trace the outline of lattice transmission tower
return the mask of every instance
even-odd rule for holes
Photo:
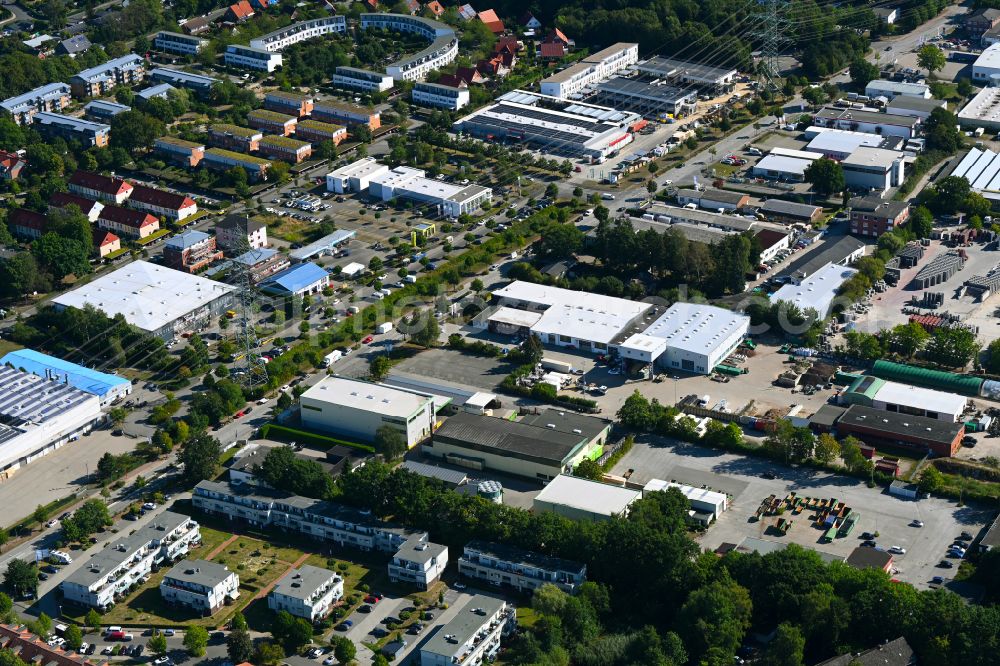
[[[760,52],[761,56],[758,66],[758,74],[762,83],[772,89],[778,89],[780,76],[779,57],[784,46],[790,41],[787,35],[790,25],[785,15],[787,4],[786,0],[759,0],[765,15],[762,26],[758,33],[761,43]]]
[[[236,255],[247,260],[240,262],[233,261],[237,275],[236,283],[239,290],[240,304],[240,319],[239,334],[243,357],[240,365],[244,371],[241,382],[248,392],[266,384],[268,380],[266,365],[261,356],[260,340],[257,335],[254,319],[257,308],[257,290],[252,269],[252,261],[243,255],[252,251],[249,241],[249,215],[246,215],[241,234],[236,244]]]

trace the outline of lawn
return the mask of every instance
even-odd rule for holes
[[[0,339],[0,356],[6,355],[8,353],[16,350],[22,348],[22,346],[18,344],[4,339]]]

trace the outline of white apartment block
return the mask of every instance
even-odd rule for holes
[[[585,58],[579,62],[542,80],[540,84],[540,93],[554,97],[565,98],[580,93],[583,89],[603,81],[637,63],[638,59],[638,43],[618,43]]]
[[[249,220],[246,216],[236,215],[228,215],[216,223],[215,229],[217,245],[224,250],[241,251],[247,247],[251,249],[260,249],[268,246],[268,241],[266,225],[258,220]]]
[[[160,515],[151,523],[131,535],[111,544],[95,555],[83,566],[72,573],[60,586],[66,601],[104,611],[113,606],[115,602],[126,594],[132,586],[146,579],[152,571],[154,565],[173,562],[184,557],[192,546],[200,543],[201,537],[198,523],[187,516],[167,511]]]
[[[393,79],[414,81],[422,79],[430,72],[454,61],[458,54],[458,39],[454,30],[446,24],[417,16],[383,13],[366,13],[361,15],[361,29],[375,28],[393,31],[417,33],[432,41],[429,47],[415,54],[407,56],[387,66],[386,71]]]
[[[503,544],[479,541],[468,542],[458,561],[459,574],[467,578],[488,583],[494,586],[511,588],[520,592],[529,592],[546,584],[553,584],[568,593],[574,593],[586,579],[586,564],[549,556]]]
[[[470,91],[466,88],[458,88],[434,83],[422,82],[416,82],[411,93],[411,100],[415,104],[452,110],[458,110],[468,105],[470,101]]]
[[[412,584],[421,589],[427,590],[432,583],[440,578],[443,573],[448,562],[448,546],[430,543],[422,539],[410,539],[399,548],[388,565],[388,573],[391,582],[402,582]]]
[[[291,45],[310,39],[333,33],[346,33],[346,20],[344,16],[332,16],[298,22],[251,40],[248,46],[272,52],[281,51]]]
[[[153,45],[156,50],[184,55],[198,55],[209,41],[204,39],[190,35],[166,31],[161,31],[156,34]]]
[[[420,650],[420,666],[478,666],[493,659],[499,652],[502,639],[510,635],[516,628],[515,608],[503,600],[482,595],[474,595],[450,622],[436,628]]]
[[[285,611],[296,617],[300,617],[314,623],[326,616],[338,600],[343,597],[344,582],[342,577],[325,569],[309,565],[303,565],[285,576],[278,582],[268,596],[268,607],[275,612]]]
[[[212,614],[227,603],[236,600],[239,596],[239,579],[236,573],[231,571],[224,565],[203,560],[193,560],[177,564],[165,575],[159,587],[162,598],[167,604],[187,607],[204,614]]]
[[[279,53],[253,47],[233,44],[228,46],[224,56],[224,61],[227,66],[271,72],[283,64],[283,56]]]
[[[339,66],[335,70],[332,80],[333,84],[338,87],[367,92],[382,92],[390,90],[394,85],[394,79],[387,74],[382,74],[368,70],[344,66]]]

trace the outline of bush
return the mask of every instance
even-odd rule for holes
[[[293,441],[303,444],[308,444],[318,448],[327,449],[337,445],[342,445],[373,453],[374,447],[367,444],[352,442],[275,424],[269,423],[261,427],[260,436],[264,438],[268,438],[286,442]]]

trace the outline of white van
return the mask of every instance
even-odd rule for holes
[[[446,244],[453,244],[454,240],[454,236],[446,236],[444,240]]]
[[[602,193],[601,195],[601,199],[610,201],[615,200],[615,196],[613,194],[607,193]]]

